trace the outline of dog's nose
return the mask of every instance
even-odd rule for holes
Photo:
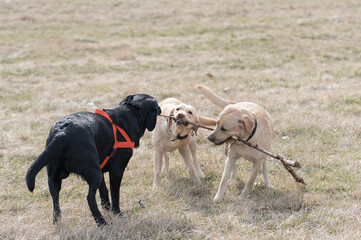
[[[177,114],[177,118],[184,118],[186,116],[182,113],[178,113],[180,114]]]
[[[214,142],[215,139],[214,134],[213,136],[212,134],[207,137],[207,138],[210,142]]]

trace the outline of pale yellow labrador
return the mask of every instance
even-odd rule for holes
[[[212,119],[198,116],[197,112],[193,106],[186,104],[175,98],[168,98],[159,103],[162,110],[162,115],[172,116],[174,119],[158,116],[156,127],[153,133],[153,139],[155,151],[154,174],[154,180],[153,187],[159,187],[161,180],[161,173],[163,158],[164,156],[164,169],[167,174],[169,170],[169,157],[168,153],[178,149],[187,166],[191,182],[200,183],[200,177],[205,177],[200,167],[196,154],[196,144],[194,134],[196,134],[197,128],[193,125],[187,123],[186,120],[204,125],[212,126],[216,126],[216,121]]]
[[[216,129],[208,136],[208,140],[212,142],[216,145],[220,145],[224,143],[233,143],[233,138],[240,138],[267,150],[271,149],[271,143],[274,137],[273,122],[271,115],[263,108],[255,103],[247,102],[243,102],[235,103],[231,101],[222,99],[204,85],[199,85],[195,87],[201,91],[206,98],[216,105],[224,108],[218,117]],[[214,200],[216,202],[223,199],[227,183],[230,177],[236,179],[237,171],[235,168],[235,161],[241,157],[253,163],[250,177],[241,194],[243,196],[248,195],[252,190],[256,178],[262,166],[262,173],[265,181],[266,187],[273,188],[268,177],[266,166],[266,155],[239,142],[235,142],[228,150],[228,155],[220,184]]]

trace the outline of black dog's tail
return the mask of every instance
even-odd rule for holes
[[[35,185],[35,178],[39,171],[48,164],[51,160],[55,159],[60,156],[60,154],[66,146],[66,141],[65,137],[58,137],[54,139],[46,146],[46,148],[32,164],[28,170],[26,176],[26,181],[29,191],[33,192]]]

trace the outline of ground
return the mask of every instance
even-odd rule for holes
[[[358,239],[361,234],[360,178],[361,174],[361,3],[355,0],[335,1],[317,0],[293,1],[231,0],[221,1],[195,0],[177,1],[170,0],[156,1],[112,1],[0,0],[0,163],[0,239],[286,239]],[[78,111],[91,111],[91,103],[101,108],[114,108],[127,94],[148,93],[160,101],[167,97],[175,97],[193,106],[204,116],[216,118],[222,109],[208,103],[193,86],[197,84],[205,84],[227,100],[256,102],[270,112],[274,119],[276,134],[272,150],[299,161],[303,167],[298,172],[308,185],[297,184],[276,160],[268,159],[270,178],[275,190],[266,189],[260,175],[257,179],[257,184],[248,199],[241,197],[240,193],[250,174],[250,162],[238,161],[240,184],[230,183],[223,202],[215,205],[212,201],[220,181],[225,160],[224,147],[212,145],[206,138],[208,130],[200,130],[197,139],[199,160],[205,175],[201,185],[191,184],[186,168],[178,153],[171,154],[170,175],[163,175],[161,190],[152,190],[154,148],[150,132],[144,136],[124,175],[119,205],[127,217],[121,218],[103,211],[111,226],[104,229],[97,229],[86,202],[87,184],[74,175],[64,181],[60,199],[63,215],[61,225],[52,225],[52,203],[48,190],[45,168],[37,175],[34,193],[28,191],[24,180],[27,169],[44,148],[46,138],[51,125],[62,116]],[[146,207],[140,208],[139,199]]]

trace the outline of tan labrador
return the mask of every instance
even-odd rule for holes
[[[231,101],[222,99],[204,85],[199,85],[195,87],[201,91],[206,98],[216,105],[224,108],[218,117],[216,129],[208,136],[208,140],[212,142],[216,145],[220,145],[224,143],[233,143],[233,137],[244,139],[267,150],[271,149],[271,143],[274,137],[273,122],[271,115],[263,108],[255,103],[247,102],[243,102],[235,103]],[[237,175],[237,171],[235,168],[235,161],[241,157],[253,163],[250,177],[241,194],[243,196],[248,195],[252,190],[256,178],[262,166],[262,173],[265,181],[266,187],[273,188],[268,177],[266,166],[266,155],[239,142],[235,142],[228,150],[228,158],[226,162],[221,181],[219,185],[218,191],[214,199],[215,203],[224,197],[226,185],[230,177],[236,179]]]
[[[187,124],[185,120],[195,122],[204,125],[213,126],[217,125],[215,120],[199,116],[193,106],[185,104],[179,100],[174,98],[167,98],[159,104],[162,110],[163,115],[173,116],[176,120],[170,119],[171,118],[158,117],[156,126],[153,137],[155,151],[154,180],[153,187],[160,187],[162,163],[164,156],[164,169],[167,174],[169,170],[169,157],[168,153],[178,149],[187,166],[191,181],[195,183],[200,183],[200,177],[204,177],[197,159],[196,152],[196,144],[194,134],[196,134],[197,128],[193,125]]]

